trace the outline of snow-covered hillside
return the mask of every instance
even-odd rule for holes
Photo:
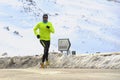
[[[29,55],[38,54],[42,53],[42,46],[40,46],[39,42],[34,35],[32,30],[33,28],[36,24],[37,23],[42,20],[42,16],[44,12],[49,14],[49,20],[54,24],[56,32],[52,37],[51,44],[51,51],[57,51],[57,46],[58,42],[57,42],[59,38],[70,38],[71,44],[72,42],[71,50],[74,50],[78,52],[76,53],[85,53],[106,52],[119,52],[120,50],[120,37],[119,39],[120,31],[120,27],[119,29],[120,23],[120,13],[119,8],[120,10],[120,5],[119,0],[69,0],[1,0],[0,3],[0,37],[1,35],[0,42],[0,54],[7,52],[9,56],[10,55]],[[10,31],[8,31],[3,27],[7,27],[8,25],[10,29]],[[19,36],[14,34],[15,30],[16,31],[20,34]]]
[[[33,29],[29,29],[25,30],[21,28],[18,27],[18,28],[11,25],[9,26],[0,27],[0,35],[2,36],[0,40],[1,44],[0,45],[0,54],[1,52],[0,57],[3,53],[3,57],[4,56],[20,56],[31,55],[35,55],[35,54],[37,55],[42,53],[43,51],[42,45],[41,47],[40,44],[39,40],[33,35],[35,34],[31,34],[31,35],[28,33],[33,33],[32,30]],[[52,45],[51,48],[55,49]],[[5,54],[6,52],[6,55],[4,55]]]
[[[0,27],[0,34],[1,36],[0,43],[1,41],[0,46],[0,53],[2,54],[7,53],[9,57],[10,56],[20,55],[19,56],[25,55],[29,55],[35,53],[37,51],[38,51],[39,48],[36,46],[34,46],[38,43],[35,43],[33,39],[31,41],[31,37],[29,36],[29,32],[26,31],[22,29],[17,28],[19,29],[14,28],[16,27],[12,28],[12,26],[2,26],[4,27]],[[31,36],[33,36],[32,34]],[[37,48],[34,48],[35,47]]]

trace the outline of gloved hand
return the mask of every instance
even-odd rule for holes
[[[45,27],[49,29],[50,27],[51,26],[47,26]]]
[[[38,40],[40,37],[40,35],[37,35]]]

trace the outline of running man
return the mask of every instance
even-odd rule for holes
[[[43,16],[43,21],[38,23],[34,28],[34,33],[39,40],[40,38],[40,42],[44,49],[44,53],[42,59],[42,63],[40,63],[41,67],[42,68],[46,67],[45,66],[44,62],[46,61],[46,65],[49,65],[48,57],[49,53],[47,52],[49,52],[50,42],[51,37],[50,34],[55,32],[54,28],[51,22],[48,22],[48,16],[49,15],[45,14]]]

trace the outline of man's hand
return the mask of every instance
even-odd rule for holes
[[[45,27],[49,29],[50,27],[51,26],[47,26]]]
[[[37,35],[38,40],[40,37],[40,35]]]

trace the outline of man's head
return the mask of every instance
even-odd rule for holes
[[[48,15],[47,14],[43,14],[43,22],[46,23],[48,22]]]

